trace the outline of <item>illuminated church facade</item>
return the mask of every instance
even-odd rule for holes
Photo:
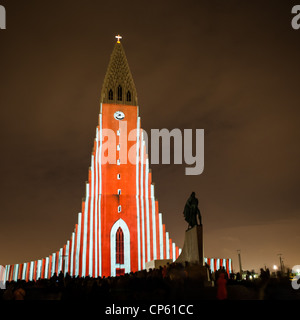
[[[162,218],[155,195],[155,191],[142,129],[137,98],[137,93],[124,50],[119,36],[112,52],[101,92],[99,121],[96,130],[96,135],[92,152],[85,198],[82,203],[82,209],[78,216],[78,221],[70,238],[62,248],[46,257],[41,259],[25,263],[5,266],[5,281],[22,279],[27,281],[49,278],[54,274],[67,273],[71,276],[90,277],[115,276],[146,269],[146,264],[154,260],[168,260],[175,261],[182,251],[171,239]],[[231,259],[203,259],[210,266],[212,271],[224,266],[228,272],[232,272]]]
[[[96,136],[92,153],[85,198],[82,204],[82,210],[78,215],[78,221],[70,238],[62,248],[45,258],[25,263],[5,266],[6,280],[35,280],[41,278],[49,278],[55,273],[68,273],[72,276],[89,276],[93,277],[104,276],[114,276],[145,269],[147,262],[155,260],[168,259],[175,261],[181,251],[171,239],[159,212],[158,202],[155,198],[155,191],[142,131],[136,90],[123,47],[119,37],[113,49],[105,77],[101,93],[99,121],[96,130]]]

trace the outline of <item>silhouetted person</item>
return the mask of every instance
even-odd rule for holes
[[[15,289],[13,294],[14,298],[14,300],[24,300],[26,293],[22,285],[18,285],[16,289]]]
[[[225,279],[225,275],[222,271],[219,275],[217,282],[217,299],[219,300],[223,300],[227,299],[227,286],[226,288],[227,280]]]

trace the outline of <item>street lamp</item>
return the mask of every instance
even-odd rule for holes
[[[278,267],[277,265],[273,265],[273,269],[274,271],[273,275],[276,277],[277,277],[277,273]]]
[[[242,276],[243,270],[242,269],[241,254],[241,250],[239,250],[241,249],[237,250],[239,263],[240,272],[240,276],[242,280]]]
[[[283,274],[284,270],[284,266],[282,256],[282,254],[280,253],[276,255],[280,256],[279,257],[280,263],[280,270]]]

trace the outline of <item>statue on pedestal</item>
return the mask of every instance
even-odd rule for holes
[[[184,243],[181,254],[177,259],[176,262],[183,263],[188,262],[197,265],[197,275],[207,280],[207,275],[206,268],[203,267],[204,258],[203,255],[203,228],[201,216],[200,211],[198,207],[198,200],[195,196],[195,192],[192,193],[186,202],[183,213],[184,217],[188,224],[188,228],[185,233]],[[204,268],[201,272],[199,266]],[[204,274],[201,274],[203,270]]]
[[[198,200],[195,196],[195,192],[192,192],[191,196],[190,196],[185,205],[184,212],[183,212],[185,220],[188,222],[188,230],[192,228],[197,225],[198,225],[202,226],[201,215],[200,211],[198,207]],[[198,221],[199,218],[199,223]]]

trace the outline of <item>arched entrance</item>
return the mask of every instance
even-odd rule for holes
[[[130,233],[127,224],[121,219],[117,220],[111,229],[110,236],[111,242],[110,240],[111,256],[111,276],[115,276],[130,272]]]

